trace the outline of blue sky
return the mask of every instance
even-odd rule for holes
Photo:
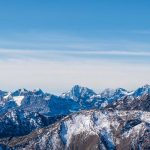
[[[66,1],[59,0],[51,1],[47,0],[41,1],[43,0],[6,0],[0,2],[0,64],[1,76],[0,81],[1,89],[12,90],[18,88],[42,88],[47,91],[51,91],[55,93],[59,93],[68,89],[74,84],[80,84],[84,86],[88,86],[98,91],[107,87],[113,88],[122,87],[132,89],[143,84],[150,84],[150,68],[149,70],[150,60],[150,21],[149,17],[150,11],[150,0],[115,0],[111,1],[97,0],[91,1],[93,0],[64,0]]]

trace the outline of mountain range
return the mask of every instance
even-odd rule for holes
[[[39,89],[31,91],[24,89],[20,89],[13,92],[0,91],[0,149],[50,149],[91,149],[89,150],[98,149],[107,150],[117,149],[121,150],[126,149],[150,149],[150,85],[145,85],[133,91],[129,91],[122,88],[112,89],[106,89],[100,93],[96,93],[91,89],[77,85],[75,85],[68,91],[57,96],[52,94],[46,93]]]

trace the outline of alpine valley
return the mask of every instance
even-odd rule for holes
[[[24,89],[20,89],[16,91],[12,92],[0,91],[0,150],[99,150],[150,150],[150,85],[145,85],[133,91],[129,91],[122,88],[114,89],[106,89],[98,94],[91,89],[75,85],[72,89],[58,96],[44,92],[40,89],[31,91]]]

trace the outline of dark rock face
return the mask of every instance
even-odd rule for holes
[[[134,127],[135,126],[141,123],[142,121],[138,118],[133,120],[128,120],[122,129],[122,131],[123,133],[128,131]]]
[[[150,129],[147,129],[144,133],[144,135],[143,136],[139,138],[138,143],[139,147],[143,147],[144,150],[149,150],[150,148]]]
[[[8,147],[8,146],[1,144],[0,145],[0,150],[10,150],[13,149]]]
[[[146,111],[150,111],[150,94],[144,94],[146,95],[142,95],[141,97],[135,97],[127,96],[121,100],[117,101],[119,102],[114,102],[114,103],[106,107],[115,109],[120,110],[139,110]]]
[[[97,135],[91,135],[87,136],[86,133],[82,133],[80,134],[79,134],[75,136],[72,137],[71,142],[68,148],[68,149],[73,150],[84,150],[82,149],[89,150],[99,150],[100,147],[98,146],[100,145],[99,140],[99,136]]]
[[[9,137],[19,136],[28,134],[32,131],[36,129],[44,127],[49,125],[55,122],[59,119],[61,118],[61,116],[53,117],[47,117],[42,115],[38,113],[25,111],[21,110],[11,110],[4,115],[0,117],[0,138]]]
[[[77,111],[81,108],[80,107],[78,103],[73,101],[69,99],[70,100],[63,99],[59,97],[52,95],[48,95],[46,96],[29,96],[25,98],[20,107],[22,109],[33,112],[38,112],[44,115],[51,116],[66,115],[72,112]]]
[[[15,102],[13,101],[8,101],[6,102],[1,105],[0,106],[0,116],[6,113],[10,110],[15,109],[17,106]]]

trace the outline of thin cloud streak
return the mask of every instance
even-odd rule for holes
[[[150,52],[148,51],[119,51],[115,50],[117,51],[104,50],[106,51],[100,50],[89,50],[85,51],[87,50],[82,51],[76,50],[72,51],[68,50],[18,50],[12,49],[14,50],[6,49],[0,49],[0,56],[1,58],[4,57],[12,58],[16,56],[20,56],[21,58],[24,57],[28,57],[26,56],[30,57],[34,58],[34,57],[39,59],[38,55],[39,56],[41,57],[41,58],[48,55],[48,54],[51,55],[79,55],[84,56],[85,54],[85,56],[90,54],[91,56],[100,55],[112,55],[116,56],[114,55],[127,56],[150,56]]]
[[[125,51],[134,51],[132,50],[139,51],[149,51],[150,47],[149,41],[146,39],[144,35],[142,39],[138,39],[141,38],[141,35],[132,34],[132,33],[141,32],[145,32],[147,31],[136,30],[138,31],[131,30],[131,31],[124,32],[130,34],[127,36],[121,34],[119,37],[117,35],[116,37],[109,34],[110,30],[108,33],[105,30],[103,34],[96,32],[90,36],[89,35],[84,33],[80,34],[74,33],[71,34],[66,32],[47,31],[48,32],[37,31],[17,33],[10,33],[12,34],[6,36],[0,37],[0,47],[3,48],[10,49],[14,49],[27,50],[25,49],[34,50],[63,50],[67,50],[71,51],[76,50],[84,51],[89,50],[99,50],[104,51],[102,50]],[[112,31],[115,35],[116,31]]]

